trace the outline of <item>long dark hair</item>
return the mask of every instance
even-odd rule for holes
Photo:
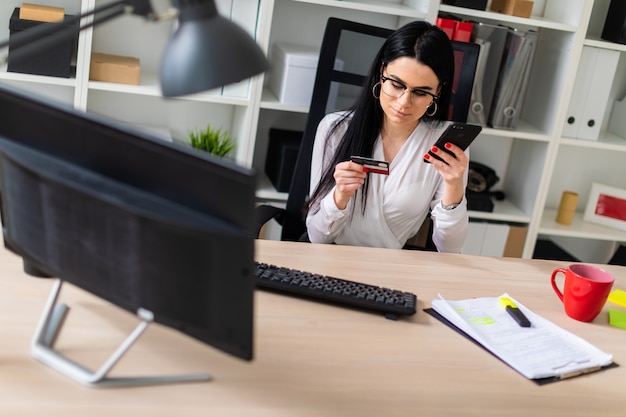
[[[381,68],[400,57],[411,57],[431,68],[438,78],[441,86],[436,112],[431,115],[425,114],[421,120],[430,123],[436,120],[447,120],[454,69],[454,58],[451,42],[445,33],[439,28],[424,21],[415,21],[407,24],[392,33],[380,49],[371,67],[356,103],[337,122],[330,130],[326,141],[341,124],[347,123],[347,128],[327,170],[323,174],[305,209],[318,211],[320,201],[336,185],[333,175],[335,165],[348,159],[353,155],[372,157],[373,147],[382,127],[384,113],[377,99],[373,96],[372,89],[380,80]],[[362,200],[364,210],[368,185],[367,178],[363,188]]]

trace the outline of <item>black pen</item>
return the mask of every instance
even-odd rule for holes
[[[528,319],[516,305],[510,299],[505,297],[501,297],[499,301],[500,303],[506,310],[513,319],[522,327],[530,327],[531,323]]]

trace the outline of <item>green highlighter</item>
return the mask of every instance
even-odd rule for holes
[[[618,310],[613,309],[609,309],[609,324],[613,326],[626,329],[626,312]]]
[[[626,329],[626,312],[624,311],[613,309],[609,309],[609,324],[613,326]],[[608,297],[608,301],[623,307],[626,307],[626,291],[615,289],[610,293]]]

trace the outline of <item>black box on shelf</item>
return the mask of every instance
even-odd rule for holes
[[[626,266],[626,245],[622,244],[621,243],[612,256],[608,263],[608,264],[613,265],[615,265]]]
[[[293,174],[303,133],[302,131],[298,131],[270,128],[269,133],[269,141],[265,167],[265,171],[270,180],[279,192],[288,192]]]
[[[9,46],[9,60],[7,70],[13,72],[69,78],[72,72],[72,58],[77,40],[77,36],[70,39],[61,41],[52,45],[45,47],[31,56],[21,57],[17,60],[11,59],[12,52],[15,53],[14,47]],[[42,24],[50,25],[54,23],[47,23],[36,21],[19,19],[19,14],[20,8],[15,8],[10,20],[9,28],[11,37],[21,32]],[[67,25],[68,28],[72,26]]]
[[[555,260],[571,262],[580,262],[580,260],[575,257],[553,241],[549,239],[537,239],[534,251],[532,258],[534,259]]]
[[[480,10],[486,10],[488,0],[442,0],[442,3],[453,6],[468,8]]]
[[[626,44],[626,2],[623,0],[611,0],[601,36],[602,39],[621,44]]]

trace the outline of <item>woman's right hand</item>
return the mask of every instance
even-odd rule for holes
[[[350,199],[365,182],[366,173],[363,170],[363,166],[351,161],[347,161],[339,163],[335,166],[334,177],[336,185],[334,193],[334,200],[335,204],[339,210],[344,210],[347,206]]]

